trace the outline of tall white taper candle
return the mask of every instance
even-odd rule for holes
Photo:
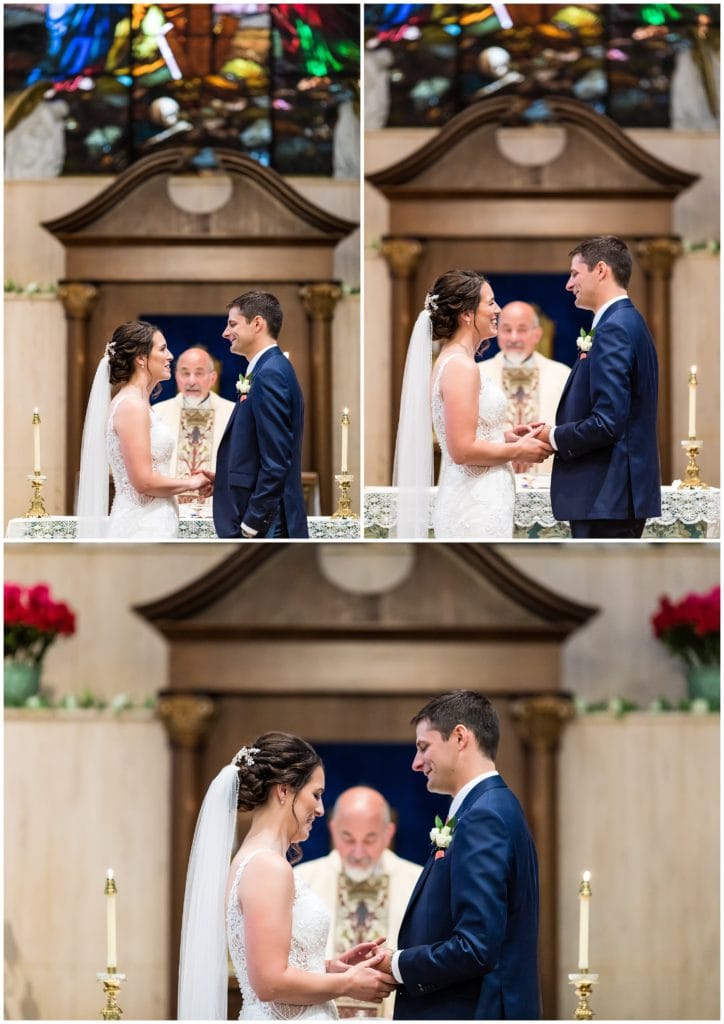
[[[33,410],[33,417],[32,421],[33,427],[33,450],[34,454],[33,469],[34,474],[39,475],[41,470],[40,459],[40,421],[39,410],[36,406]]]
[[[696,438],[696,399],[697,377],[697,365],[690,366],[689,381],[689,397],[688,420],[688,426],[689,438],[693,439]]]
[[[115,970],[117,966],[116,925],[116,894],[117,890],[114,878],[113,869],[109,868],[107,871],[105,891],[107,898],[107,911],[106,915],[107,921],[107,968]]]
[[[587,971],[589,966],[589,939],[590,905],[591,890],[590,885],[590,871],[585,871],[582,876],[582,882],[579,888],[580,913],[579,920],[579,946],[578,965],[579,971]]]
[[[345,407],[343,410],[342,420],[341,451],[341,474],[348,474],[348,443],[349,421],[349,409]]]

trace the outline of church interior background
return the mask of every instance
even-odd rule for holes
[[[390,312],[420,307],[433,259],[484,258],[502,241],[496,284],[499,300],[551,295],[551,355],[566,361],[572,320],[563,289],[566,235],[552,213],[511,219],[511,190],[485,191],[485,169],[523,167],[538,198],[541,153],[558,155],[588,118],[607,117],[637,150],[647,200],[658,231],[642,230],[632,288],[665,317],[668,334],[668,457],[672,476],[681,475],[689,364],[700,366],[698,408],[703,478],[719,485],[719,7],[711,4],[531,5],[5,4],[5,523],[27,509],[34,406],[42,411],[46,505],[53,515],[69,510],[74,484],[72,437],[82,419],[86,387],[110,326],[141,313],[165,316],[177,347],[202,339],[220,362],[223,389],[230,385],[220,338],[226,302],[250,283],[281,289],[288,315],[283,341],[299,373],[319,441],[307,440],[306,461],[328,491],[340,458],[339,411],[350,408],[350,465],[359,512],[361,483],[387,485],[391,471],[395,341]],[[546,874],[542,952],[547,1016],[570,1019],[576,1006],[566,975],[575,968],[578,881],[583,868],[593,872],[591,959],[601,978],[591,1002],[600,1019],[720,1019],[720,715],[689,701],[683,666],[655,639],[650,621],[661,598],[709,591],[720,580],[719,543],[430,545],[334,544],[239,546],[231,544],[119,545],[5,542],[5,579],[21,585],[45,584],[76,613],[76,632],[55,642],[44,660],[41,699],[5,712],[5,1019],[90,1019],[99,1016],[104,949],[103,883],[110,864],[118,880],[119,965],[129,978],[120,997],[126,1019],[168,1019],[175,1010],[179,875],[184,871],[189,820],[207,781],[239,746],[270,726],[298,732],[320,746],[327,764],[327,805],[344,786],[363,780],[385,788],[401,821],[397,851],[416,860],[437,806],[413,774],[410,717],[430,694],[460,684],[491,693],[504,723],[500,763],[531,816]],[[475,198],[485,215],[448,233],[444,217],[465,195],[443,196],[442,158],[430,162],[428,224],[403,219],[424,168],[424,151],[455,119],[479,113],[476,130],[495,140],[496,152],[472,152]],[[619,223],[629,212],[616,180],[594,197],[570,166],[552,175],[586,223]],[[364,169],[364,230],[360,234],[360,51],[364,51]],[[110,204],[113,235],[93,267],[108,197],[120,184],[124,206]],[[209,243],[170,259],[188,226],[204,223]],[[324,822],[317,824],[305,856],[326,852]],[[551,117],[552,95],[571,102],[563,128]],[[241,200],[250,189],[266,213],[261,223]],[[414,173],[398,185],[388,179],[409,158]]]

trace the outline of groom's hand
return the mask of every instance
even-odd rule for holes
[[[385,973],[392,975],[392,958],[395,951],[388,948],[386,948],[379,950],[383,958],[377,966],[377,969]]]

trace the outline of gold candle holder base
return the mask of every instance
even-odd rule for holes
[[[30,482],[33,489],[33,496],[29,508],[24,517],[25,518],[41,518],[48,517],[41,492],[43,484],[48,477],[35,472],[27,477]]]
[[[703,443],[700,439],[690,438],[680,442],[682,447],[686,450],[688,459],[684,478],[678,485],[678,489],[697,488],[707,489],[708,485],[701,480],[697,458]]]
[[[100,972],[96,974],[97,980],[102,981],[104,993],[106,996],[106,1005],[101,1011],[101,1019],[106,1020],[120,1020],[122,1017],[122,1011],[117,1002],[117,997],[121,987],[121,983],[126,980],[126,975],[115,972],[115,970],[110,969],[105,972]]]
[[[354,478],[352,474],[337,474],[334,479],[339,484],[339,496],[338,505],[336,511],[332,514],[332,518],[351,518],[358,519],[358,515],[351,510],[351,501],[349,491]]]
[[[588,999],[592,992],[594,985],[598,982],[599,974],[592,974],[587,971],[582,971],[579,973],[573,973],[568,975],[569,983],[575,987],[578,1003],[574,1014],[573,1019],[578,1020],[592,1020],[594,1013],[590,1008],[588,1003]]]

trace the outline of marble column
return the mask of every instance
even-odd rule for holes
[[[538,853],[540,888],[540,922],[539,943],[543,1014],[545,1019],[555,1019],[556,1012],[558,972],[557,957],[557,884],[558,866],[557,843],[557,753],[563,728],[574,714],[571,702],[563,697],[544,695],[514,701],[511,706],[512,718],[523,745],[525,757],[525,806]]]
[[[417,311],[414,304],[415,292],[415,276],[423,251],[423,244],[416,239],[387,237],[382,241],[380,252],[387,262],[392,280],[392,314],[390,375],[391,399],[391,426],[390,435],[393,454],[397,431],[402,382],[409,339]]]
[[[309,324],[311,376],[309,403],[305,420],[306,428],[310,433],[313,468],[319,473],[321,508],[322,514],[330,515],[336,507],[334,500],[332,453],[333,419],[332,400],[332,323],[336,306],[342,296],[342,288],[333,282],[318,282],[301,287],[299,293]]]
[[[186,873],[196,821],[202,800],[201,752],[216,710],[214,701],[208,697],[191,694],[170,694],[159,698],[158,713],[167,730],[172,754],[172,792],[171,879],[170,966],[171,1017],[175,1018],[178,981],[178,966]]]
[[[67,366],[66,467],[64,507],[65,514],[73,514],[76,489],[76,478],[80,463],[80,454],[85,410],[91,382],[91,372],[88,366],[89,350],[89,323],[91,314],[98,296],[98,289],[90,283],[70,280],[59,285],[57,294],[63,305],[68,325],[66,355]]]
[[[672,391],[671,368],[671,281],[673,262],[682,254],[682,245],[678,239],[671,237],[660,237],[641,241],[637,247],[637,254],[644,269],[646,281],[646,304],[645,317],[655,341],[659,357],[659,401],[658,424],[662,479],[663,484],[669,484],[673,478],[672,455]],[[680,387],[686,387],[683,380]]]

